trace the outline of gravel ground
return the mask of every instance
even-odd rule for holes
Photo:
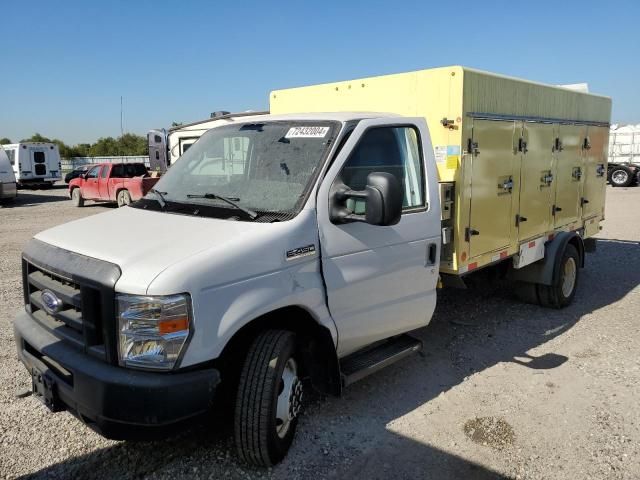
[[[252,470],[236,463],[228,424],[207,424],[161,442],[116,442],[103,439],[65,412],[51,415],[34,397],[19,395],[31,386],[28,373],[17,361],[12,336],[12,317],[21,306],[20,252],[25,242],[39,230],[111,208],[98,205],[75,209],[65,197],[66,190],[22,191],[15,205],[0,210],[0,478],[31,476],[35,478],[304,478],[563,479],[640,479],[640,376],[638,312],[640,305],[640,215],[635,207],[640,201],[640,189],[609,189],[605,227],[599,236],[598,252],[589,256],[573,306],[558,312],[519,303],[508,288],[442,292],[432,325],[416,332],[425,342],[424,354],[414,356],[348,388],[343,398],[314,398],[307,407],[290,454],[283,463],[270,470]]]

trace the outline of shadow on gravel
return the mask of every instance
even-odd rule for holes
[[[67,195],[54,195],[43,193],[47,190],[37,191],[30,191],[20,190],[17,197],[11,201],[2,204],[4,208],[30,207],[45,203],[70,201]]]
[[[314,400],[308,407],[308,415],[302,416],[297,439],[284,462],[267,472],[246,468],[236,463],[229,420],[221,426],[201,427],[164,441],[140,443],[125,442],[59,463],[36,472],[35,478],[137,478],[154,474],[171,478],[201,476],[207,479],[210,472],[227,473],[229,478],[264,475],[275,478],[350,478],[494,479],[510,478],[445,451],[390,431],[387,425],[467,380],[469,376],[502,362],[513,362],[522,366],[522,376],[532,375],[534,370],[555,368],[573,359],[552,352],[537,356],[528,352],[570,329],[585,315],[620,300],[640,283],[640,243],[599,238],[597,252],[588,256],[585,269],[580,271],[580,285],[573,304],[562,310],[552,310],[520,303],[508,286],[442,291],[432,324],[413,333],[424,341],[424,356],[416,355],[365,379],[347,389],[342,399]],[[450,415],[461,429],[467,418],[457,418],[456,405],[451,405]],[[456,324],[456,319],[465,319],[465,324]]]

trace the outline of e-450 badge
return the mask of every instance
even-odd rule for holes
[[[287,261],[303,257],[308,256],[314,255],[316,253],[316,249],[314,244],[304,246],[293,249],[286,252],[286,259]]]

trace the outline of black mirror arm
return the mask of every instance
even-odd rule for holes
[[[366,222],[366,218],[365,215],[358,215],[350,212],[347,208],[343,206],[346,201],[351,198],[358,198],[366,200],[367,198],[367,194],[366,190],[360,191],[351,190],[345,184],[337,189],[334,194],[334,200],[341,206],[338,208],[334,208],[332,214],[332,220],[341,223],[345,223],[357,221],[358,222]]]

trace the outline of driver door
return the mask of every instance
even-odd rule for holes
[[[338,329],[338,355],[343,356],[376,341],[426,325],[435,310],[441,235],[439,197],[437,193],[437,177],[430,139],[424,119],[416,118],[361,120],[329,169],[318,191],[317,210],[320,234],[322,267],[326,285],[329,309]],[[404,191],[403,212],[399,224],[388,226],[376,226],[362,222],[334,223],[330,220],[331,186],[337,181],[342,181],[353,190],[361,190],[365,187],[367,175],[373,172],[390,172],[399,179]],[[353,213],[362,214],[366,209],[366,204],[351,200],[347,205]],[[429,161],[425,161],[425,151],[430,156]]]
[[[88,171],[82,183],[82,196],[86,199],[99,199],[99,177],[102,166],[95,166]]]

